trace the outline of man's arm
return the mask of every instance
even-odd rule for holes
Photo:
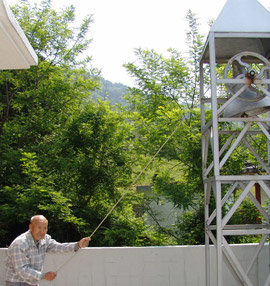
[[[47,252],[56,253],[64,253],[68,252],[77,251],[79,248],[86,247],[88,246],[91,239],[88,237],[83,238],[79,241],[78,242],[66,243],[60,243],[48,236],[49,242],[48,240]]]

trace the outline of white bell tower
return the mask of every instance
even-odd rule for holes
[[[205,224],[206,286],[210,286],[210,277],[213,273],[210,265],[216,264],[216,286],[226,286],[226,278],[223,273],[225,263],[240,285],[257,286],[250,275],[254,268],[254,264],[261,251],[265,251],[266,243],[270,233],[270,209],[262,203],[268,204],[270,199],[270,147],[270,119],[267,115],[270,108],[270,12],[266,9],[256,0],[228,0],[211,28],[200,60],[200,64],[202,155],[202,162],[205,198]],[[239,235],[249,236],[260,235],[260,241],[252,258],[248,262],[248,266],[241,264],[228,241],[228,237]],[[250,200],[257,209],[262,218],[255,224],[233,225],[229,222],[245,199]],[[250,162],[246,162],[246,165],[233,168],[234,156],[240,149],[245,151]],[[216,259],[211,262],[210,253],[210,244],[215,245]],[[267,277],[262,277],[265,286],[270,285],[270,273]],[[210,72],[210,83],[208,83],[205,76],[206,72]],[[257,194],[264,196],[263,203]],[[252,167],[256,172],[248,172]]]

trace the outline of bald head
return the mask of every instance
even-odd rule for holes
[[[48,223],[47,219],[42,215],[36,215],[30,218],[32,219],[30,220],[31,224],[33,224],[39,221],[46,221]]]
[[[44,238],[47,232],[48,228],[48,222],[46,218],[42,215],[36,215],[32,217],[31,220],[29,227],[30,230],[34,239],[34,240],[38,241]]]

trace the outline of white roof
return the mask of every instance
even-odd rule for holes
[[[214,32],[270,32],[270,12],[256,0],[227,0],[227,1],[219,15],[210,30]]]
[[[38,61],[38,57],[27,39],[23,31],[16,20],[5,0],[0,0],[0,70],[11,69],[24,69],[28,68],[32,65],[37,65]]]
[[[227,0],[227,1],[219,15],[210,30],[209,35],[213,33],[215,40],[215,53],[217,62],[227,62],[231,57],[240,52],[245,51],[255,52],[267,57],[269,56],[270,50],[270,12],[256,0]],[[201,59],[204,62],[209,62],[209,36],[208,36]]]

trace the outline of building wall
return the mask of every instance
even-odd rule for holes
[[[88,248],[79,250],[69,261],[70,255],[47,254],[44,269],[46,271],[54,271],[60,268],[57,278],[53,282],[42,281],[39,286],[148,286],[205,286],[205,265],[204,246],[174,246],[170,247],[134,247],[112,248]],[[259,286],[263,285],[269,272],[269,246],[265,246],[258,258],[249,276],[255,286]],[[251,244],[249,245],[237,245],[233,246],[233,250],[245,268],[253,256],[256,245]],[[223,281],[224,279],[224,286],[237,286],[242,284],[236,280],[226,266],[224,266]],[[215,264],[215,249],[213,246],[211,249],[211,286],[216,286]],[[0,286],[5,285],[4,280],[4,265],[6,249],[0,249]]]

